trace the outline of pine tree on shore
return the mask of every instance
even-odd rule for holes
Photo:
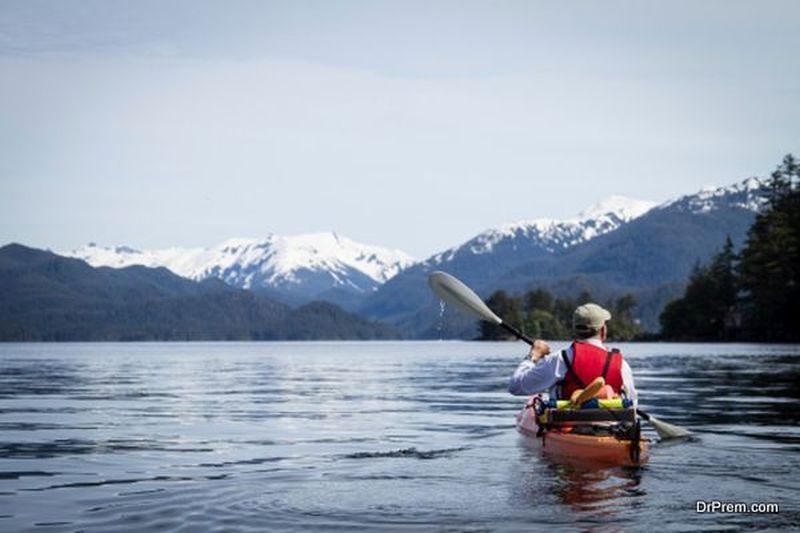
[[[663,338],[677,340],[721,340],[796,341],[800,339],[796,322],[800,315],[800,164],[790,153],[771,175],[769,184],[770,194],[766,209],[757,215],[748,233],[745,245],[737,258],[730,237],[707,266],[698,265],[692,273],[684,296],[667,304],[660,317]]]
[[[736,257],[731,239],[727,237],[724,246],[712,259],[711,263],[706,266],[696,264],[686,289],[684,296],[667,304],[661,315],[662,334],[665,338],[677,340],[724,340],[729,338],[734,323],[732,319],[737,293],[735,274],[735,265]]]
[[[769,209],[758,215],[748,234],[738,270],[739,282],[742,293],[742,320],[746,335],[753,339],[795,341],[799,339],[797,321],[800,315],[800,166],[794,156],[788,155],[772,175],[770,186],[773,193],[769,203]]]

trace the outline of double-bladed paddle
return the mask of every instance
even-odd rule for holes
[[[513,326],[505,322],[492,311],[475,292],[462,282],[453,276],[441,271],[435,271],[429,276],[428,281],[430,288],[440,299],[456,308],[476,316],[485,321],[498,325],[529,345],[533,345],[534,340],[523,333]],[[692,434],[686,429],[664,422],[649,414],[637,409],[638,414],[653,425],[661,439],[666,439],[687,437]]]

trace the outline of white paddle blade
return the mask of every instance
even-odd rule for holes
[[[691,432],[681,427],[670,424],[660,420],[650,415],[649,421],[656,430],[660,438],[662,439],[683,438],[691,436]]]
[[[429,286],[438,297],[446,303],[464,311],[478,316],[484,320],[499,325],[502,321],[496,314],[492,312],[475,292],[455,277],[441,271],[436,271],[431,274],[428,279]]]

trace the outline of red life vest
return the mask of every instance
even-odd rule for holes
[[[614,349],[610,351],[586,342],[575,341],[572,345],[574,355],[571,364],[568,358],[566,350],[561,353],[568,370],[560,385],[560,399],[569,399],[575,390],[584,388],[596,378],[603,376],[607,385],[611,386],[616,394],[619,394],[623,383],[622,376],[622,364],[623,360],[622,353],[618,350]]]

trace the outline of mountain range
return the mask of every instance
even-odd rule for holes
[[[128,246],[102,247],[93,243],[61,254],[82,259],[93,266],[122,267],[136,265],[167,268],[178,275],[197,281],[213,278],[219,279],[232,286],[263,293],[275,299],[291,305],[298,305],[315,300],[325,300],[352,308],[359,301],[401,270],[413,263],[413,259],[404,252],[358,243],[332,232],[290,236],[267,235],[264,239],[231,239],[211,248],[172,248],[141,251]]]
[[[212,248],[172,248],[157,250],[139,250],[126,246],[104,247],[91,244],[62,254],[85,261],[95,267],[125,269],[137,265],[168,271],[203,286],[216,280],[216,285],[239,289],[289,309],[322,300],[370,320],[390,323],[408,338],[469,337],[475,333],[475,320],[452,313],[444,313],[427,288],[426,276],[434,270],[444,270],[458,276],[484,296],[500,288],[516,294],[533,288],[545,288],[560,296],[573,296],[588,289],[599,302],[631,292],[638,301],[637,314],[646,331],[658,329],[657,317],[665,303],[680,293],[694,265],[707,260],[729,235],[740,246],[755,215],[765,203],[769,191],[764,180],[753,178],[725,187],[709,188],[659,204],[615,195],[566,220],[537,219],[505,224],[481,233],[466,242],[417,262],[401,251],[358,243],[332,232],[285,237],[271,234],[262,239],[232,239]]]
[[[560,296],[574,296],[583,291],[590,291],[599,302],[631,292],[638,301],[637,314],[645,330],[658,330],[658,316],[665,303],[680,294],[694,265],[707,260],[722,244],[728,234],[738,246],[742,243],[756,213],[765,203],[769,191],[764,181],[752,178],[728,187],[710,188],[652,207],[645,203],[618,198],[599,204],[575,219],[561,222],[539,220],[509,225],[485,232],[460,246],[433,256],[402,271],[377,290],[359,310],[365,316],[392,323],[406,335],[416,337],[469,337],[475,334],[475,321],[456,312],[442,319],[439,304],[426,288],[425,279],[433,270],[444,270],[459,277],[485,297],[495,290],[504,289],[513,294],[543,287]]]
[[[332,232],[290,236],[269,235],[263,239],[231,239],[211,248],[171,248],[151,250],[139,250],[126,245],[107,247],[92,243],[60,254],[81,259],[93,266],[122,267],[134,265],[166,268],[183,277],[198,281],[215,278],[235,287],[263,293],[292,306],[315,300],[325,300],[352,310],[360,310],[371,294],[401,271],[415,265],[472,263],[477,276],[465,281],[474,282],[502,273],[534,256],[552,254],[613,230],[650,209],[655,203],[613,196],[566,220],[540,219],[511,223],[485,231],[463,244],[440,253],[421,263],[416,262],[405,252],[355,242]]]
[[[389,326],[373,323],[346,312],[331,303],[313,302],[294,309],[257,293],[235,288],[213,278],[198,282],[181,277],[165,268],[151,268],[137,265],[120,268],[92,267],[82,260],[66,257],[16,244],[10,244],[0,248],[0,340],[12,341],[225,340],[375,339],[397,338],[397,333]]]
[[[413,336],[434,334],[430,329],[433,311],[439,312],[437,301],[433,300],[426,283],[427,275],[436,270],[443,270],[453,274],[469,285],[480,289],[491,285],[509,271],[534,259],[553,256],[580,244],[615,230],[653,208],[654,203],[617,196],[613,196],[586,209],[573,218],[560,221],[546,218],[515,222],[487,230],[464,243],[415,264],[401,272],[378,290],[359,310],[364,314],[397,324],[408,334]],[[453,320],[460,323],[467,319],[470,326],[475,322],[465,317],[453,316]],[[438,323],[435,334],[441,334],[441,329]]]

